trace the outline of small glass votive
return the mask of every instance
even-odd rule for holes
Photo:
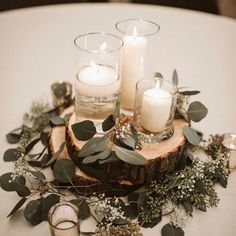
[[[53,105],[54,107],[58,107],[65,106],[71,103],[72,101],[72,85],[68,82],[60,81],[56,81],[58,82],[54,82],[51,86],[52,95],[53,101]]]
[[[143,141],[151,143],[160,142],[169,138],[173,135],[174,131],[173,120],[176,107],[177,95],[177,87],[172,83],[168,81],[161,79],[141,79],[136,85],[136,93],[134,111],[134,126],[138,132],[140,137]]]
[[[55,204],[50,210],[48,214],[48,222],[50,227],[50,231],[52,236],[79,236],[80,234],[80,228],[79,211],[77,207],[73,204],[69,202],[63,202],[61,203]]]
[[[230,151],[229,167],[232,168],[236,168],[236,133],[224,133],[222,136],[222,145]]]
[[[151,77],[153,73],[157,67],[157,61],[155,58],[155,51],[157,51],[157,41],[156,37],[160,29],[159,25],[153,22],[147,20],[141,19],[128,19],[120,21],[116,25],[116,29],[122,36],[124,43],[122,58],[121,86],[121,107],[123,112],[128,114],[133,112],[135,96],[135,87],[137,82],[143,78],[147,77]]]
[[[120,71],[121,49],[123,45],[123,40],[120,38],[112,34],[100,32],[101,33],[91,33],[78,36],[74,42],[78,50],[77,73],[75,84],[75,113],[78,122],[88,119],[94,121],[95,125],[98,127],[104,119],[113,114],[120,99]]]

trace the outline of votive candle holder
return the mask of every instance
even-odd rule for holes
[[[177,87],[172,83],[166,80],[160,79],[143,79],[138,81],[136,87],[136,93],[134,111],[134,126],[138,132],[139,136],[143,141],[153,143],[162,141],[168,139],[172,136],[174,132],[174,128],[173,123],[176,106],[177,96]]]
[[[79,211],[78,207],[73,204],[69,202],[61,202],[63,203],[54,204],[56,205],[52,206],[48,214],[48,221],[50,228],[51,236],[79,236],[80,234],[80,226]]]

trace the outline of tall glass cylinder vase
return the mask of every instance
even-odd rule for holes
[[[98,33],[90,33],[77,36],[74,41],[77,48],[77,72],[75,84],[75,111],[77,122],[88,119],[94,121],[98,128],[103,120],[110,115],[114,113],[114,111],[119,103],[120,95],[120,71],[121,49],[123,45],[123,40],[115,35],[107,33],[100,32]]]
[[[122,63],[121,84],[121,106],[124,111],[133,111],[134,107],[135,91],[135,86],[137,82],[141,79],[145,77],[152,77],[153,73],[157,69],[155,57],[159,53],[154,50],[157,42],[156,36],[160,29],[159,25],[153,22],[147,20],[141,19],[129,19],[118,22],[115,27],[122,36],[124,42]]]

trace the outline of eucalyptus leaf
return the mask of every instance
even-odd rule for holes
[[[33,167],[37,167],[35,168],[41,167],[41,162],[39,161],[28,161],[28,164]]]
[[[17,161],[19,157],[19,153],[18,153],[17,149],[9,149],[5,151],[3,158],[4,161],[7,162]]]
[[[140,194],[136,192],[133,192],[129,194],[128,197],[128,201],[131,202],[132,201],[133,202],[137,202],[140,195]]]
[[[115,147],[115,151],[118,158],[125,162],[129,163],[133,165],[145,165],[147,162],[147,160],[140,154],[134,151],[128,150],[124,148],[116,146]]]
[[[38,157],[40,154],[41,153],[31,153],[33,154],[28,154],[28,157],[33,159],[34,158]]]
[[[200,92],[201,91],[193,90],[191,91],[183,91],[178,93],[185,96],[190,96],[199,94]]]
[[[32,149],[40,140],[40,138],[37,138],[35,139],[31,142],[29,143],[25,149],[25,155],[27,155]]]
[[[84,173],[97,179],[101,181],[101,182],[105,182],[107,177],[106,172],[105,174],[104,170],[100,170],[96,168],[94,168],[85,164],[80,163],[78,166],[79,166],[80,170],[84,172]]]
[[[55,87],[53,91],[55,95],[57,98],[61,98],[65,96],[67,92],[66,83],[64,82],[62,83],[58,83]]]
[[[23,176],[17,177],[13,182],[12,177],[13,173],[11,172],[10,172],[3,174],[0,178],[0,183],[1,187],[3,190],[11,192],[12,191],[16,191],[16,184],[20,184],[24,185],[25,183],[25,178]]]
[[[196,204],[197,209],[202,210],[200,211],[206,212],[207,210],[207,206],[205,201],[204,200],[204,196],[199,195],[198,202],[197,206]]]
[[[60,196],[55,194],[51,194],[44,198],[38,198],[40,199],[30,201],[27,205],[24,211],[24,215],[28,222],[29,221],[32,225],[36,225],[47,219],[47,216],[49,211],[51,207],[60,201]]]
[[[45,167],[47,163],[51,158],[51,156],[50,155],[46,153],[47,154],[44,154],[40,162],[40,167]]]
[[[128,136],[126,135],[125,137],[120,140],[126,145],[134,150],[136,145],[136,141],[132,136]]]
[[[109,155],[110,157],[111,151],[111,149],[107,148],[107,149],[97,154],[88,156],[89,157],[85,157],[83,160],[83,163],[86,164],[92,163],[98,160],[103,160],[107,158]]]
[[[65,124],[65,120],[62,118],[58,116],[55,116],[51,118],[50,121],[53,126],[64,126]]]
[[[137,203],[133,202],[132,202],[127,205],[122,206],[121,210],[124,212],[124,216],[130,219],[134,219],[138,217],[139,211],[138,213]]]
[[[176,70],[174,69],[172,77],[172,81],[177,87],[178,83],[178,75]]]
[[[7,138],[8,143],[13,144],[15,144],[19,142],[21,135],[21,133],[22,127],[15,129],[10,132],[6,135],[6,140]]]
[[[31,200],[26,206],[25,210],[24,211],[24,216],[28,222],[29,222],[33,225],[36,225],[42,222],[43,220],[42,203],[42,198],[35,200]]]
[[[21,198],[12,210],[7,217],[7,218],[14,214],[18,209],[20,209],[21,206],[23,206],[27,199],[28,198]]]
[[[100,165],[101,164],[105,164],[113,162],[120,161],[120,159],[119,159],[114,151],[112,151],[108,158],[107,158],[103,160],[99,160]]]
[[[56,194],[51,194],[46,197],[42,199],[42,220],[46,220],[47,218],[48,213],[51,207],[56,204],[59,203],[60,199],[60,196]]]
[[[129,224],[127,223],[129,222],[125,219],[119,218],[121,219],[117,219],[113,221],[113,225],[116,226],[121,226]]]
[[[56,162],[53,167],[53,173],[56,179],[59,183],[69,183],[71,182],[73,177],[75,173],[75,165],[73,161],[68,159],[63,159],[56,161]]]
[[[103,137],[99,138],[99,139],[96,144],[94,148],[94,152],[96,153],[97,152],[103,151],[108,148],[108,147],[110,140],[108,135],[104,135]]]
[[[152,218],[147,222],[146,222],[143,224],[142,225],[143,228],[152,228],[158,224],[160,221],[161,223],[162,218],[161,214],[159,217]]]
[[[225,188],[227,187],[227,178],[223,177],[220,177],[219,180],[220,185]]]
[[[84,220],[90,217],[91,214],[89,205],[88,204],[85,199],[72,199],[74,200],[70,200],[70,202],[78,207],[80,211],[80,219],[83,220]]]
[[[207,191],[202,181],[203,180],[197,179],[195,183],[195,186],[198,191],[203,194],[207,194]]]
[[[189,143],[194,144],[192,145],[197,145],[199,144],[201,139],[198,134],[197,131],[192,128],[188,126],[185,126],[183,129],[184,136],[185,136]]]
[[[113,116],[113,121],[115,124],[117,120],[117,123],[120,115],[120,102],[117,102],[116,105]]]
[[[29,172],[38,179],[42,181],[45,181],[46,179],[45,175],[41,172],[39,171],[34,171],[28,170],[28,172]]]
[[[15,190],[20,197],[25,197],[30,195],[31,193],[30,189],[26,186],[22,184],[16,183],[15,184]]]
[[[137,205],[139,210],[142,208],[145,208],[146,203],[147,199],[146,194],[145,192],[142,192],[138,193]]]
[[[178,227],[176,227],[175,230],[175,235],[178,236],[184,236],[184,232],[182,228]]]
[[[109,115],[102,123],[102,129],[103,131],[107,131],[111,129],[115,124],[113,115]]]
[[[204,117],[205,118],[208,112],[208,110],[201,102],[195,101],[196,102],[192,102],[189,106],[187,113],[188,116],[192,121],[197,122],[201,121]]]
[[[63,143],[62,143],[59,149],[50,159],[43,167],[46,167],[50,165],[57,160],[60,155],[62,152],[65,146],[65,142]]]
[[[47,146],[49,137],[49,133],[47,132],[41,132],[40,138],[41,142],[44,146]]]
[[[106,135],[102,136],[104,137],[94,137],[84,144],[79,152],[79,157],[85,157],[93,154],[99,152],[103,151],[108,148],[109,142],[110,140],[108,136]]]
[[[175,227],[173,224],[169,223],[167,224],[165,224],[162,229],[161,231],[161,235],[164,236],[184,236],[184,231],[179,227]]]
[[[93,137],[96,133],[96,129],[93,122],[89,120],[87,120],[74,124],[71,126],[74,134],[77,139],[80,140],[85,141]]]
[[[191,216],[192,216],[193,208],[193,206],[191,202],[187,201],[183,201],[183,205],[187,213]]]
[[[97,143],[100,138],[101,137],[93,137],[84,144],[79,152],[79,155],[77,156],[81,157],[85,157],[90,155],[94,153],[95,152],[94,150]]]
[[[163,78],[163,75],[159,72],[154,72],[154,78]]]

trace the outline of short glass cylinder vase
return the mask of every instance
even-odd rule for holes
[[[141,79],[136,85],[136,93],[134,111],[134,121],[133,119],[134,126],[138,132],[141,140],[147,142],[151,143],[160,142],[164,140],[168,139],[173,135],[174,131],[173,121],[176,108],[177,94],[177,87],[172,83],[168,81],[161,79]]]
[[[150,78],[158,67],[156,64],[155,53],[157,51],[156,44],[157,46],[157,41],[156,37],[160,29],[159,25],[153,22],[147,20],[141,19],[128,19],[119,22],[116,24],[116,28],[123,38],[124,44],[122,56],[122,62],[121,85],[121,107],[124,112],[132,112],[134,108],[135,92],[135,88],[136,84],[140,79],[145,78]]]
[[[77,74],[75,84],[75,111],[77,122],[79,122],[88,119],[94,121],[95,125],[98,127],[105,118],[112,114],[113,114],[119,103],[120,97],[120,73],[121,53],[121,49],[123,45],[123,40],[115,35],[101,32],[102,33],[92,33],[81,35],[75,38],[74,42],[77,48],[78,57],[77,58]]]
[[[236,133],[224,133],[222,136],[222,144],[229,152],[229,157],[230,155],[229,162],[229,166],[231,169],[235,169],[236,167]]]
[[[65,107],[71,104],[72,102],[72,85],[68,82],[60,81],[56,81],[58,82],[54,82],[51,86],[52,95],[53,101],[53,106],[59,108],[63,109]]]
[[[79,236],[80,234],[80,228],[79,211],[77,207],[73,204],[68,202],[63,202],[65,203],[59,203],[54,205],[50,210],[48,214],[48,221],[50,228],[51,236]]]

